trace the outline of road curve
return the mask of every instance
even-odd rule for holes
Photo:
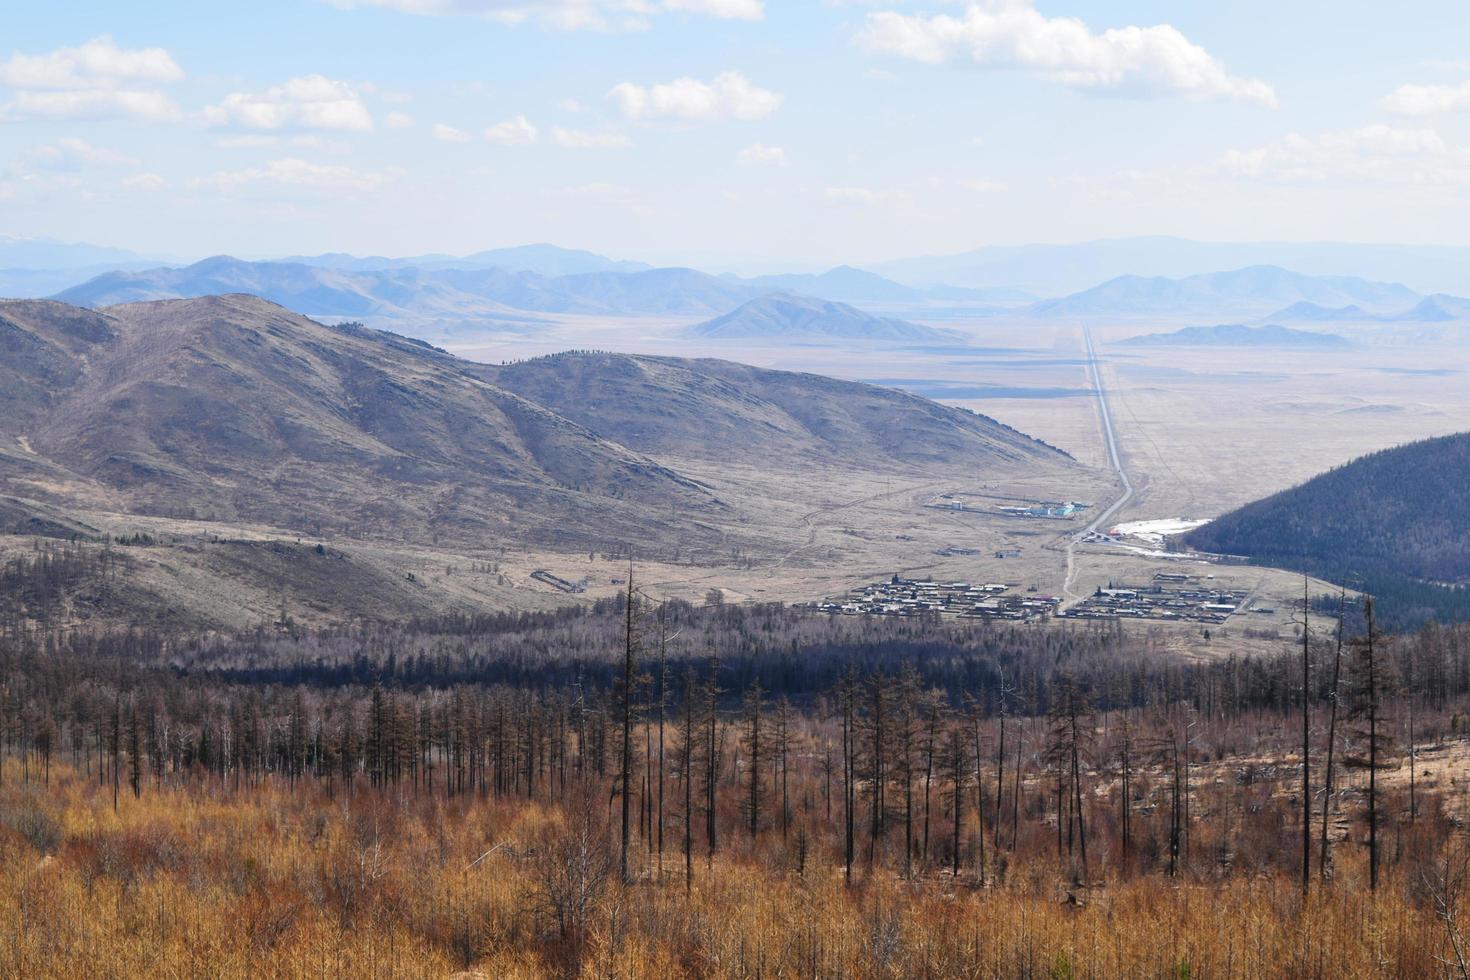
[[[1103,526],[1133,498],[1134,488],[1121,462],[1105,389],[1090,331],[1084,327],[1083,334],[1089,367],[1096,395],[1110,466],[1116,474],[1121,485],[1122,493],[1095,516],[1084,528],[1069,536],[1066,548],[1066,572],[1062,592],[1071,602],[1083,598],[1072,591],[1076,573],[1075,551],[1077,544]]]

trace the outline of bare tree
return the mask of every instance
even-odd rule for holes
[[[1459,836],[1445,849],[1442,868],[1438,873],[1427,877],[1426,885],[1434,900],[1436,913],[1444,925],[1446,938],[1451,950],[1451,958],[1439,957],[1440,961],[1461,980],[1470,980],[1470,940],[1465,935],[1460,922],[1465,895],[1470,883],[1470,850],[1463,836]]]
[[[764,759],[765,748],[762,741],[762,727],[763,715],[762,700],[763,694],[758,680],[751,683],[745,695],[743,710],[744,730],[742,744],[748,756],[748,780],[745,807],[747,811],[749,831],[753,838],[758,834],[763,790],[761,774],[761,766]]]
[[[598,805],[580,786],[568,801],[562,825],[549,827],[540,836],[534,854],[534,869],[536,909],[553,921],[560,936],[580,942],[614,872],[613,856],[608,845],[608,828]]]
[[[1331,858],[1329,839],[1329,821],[1332,808],[1334,785],[1334,758],[1340,700],[1341,671],[1346,613],[1346,590],[1340,591],[1332,683],[1330,693],[1330,709],[1324,775],[1324,799],[1322,811],[1319,864],[1319,875],[1325,881],[1330,872]]]
[[[1303,581],[1303,602],[1301,672],[1302,683],[1301,720],[1302,821],[1301,832],[1301,885],[1304,895],[1310,889],[1311,825],[1310,734],[1310,610],[1309,581],[1305,575]]]
[[[1367,758],[1345,759],[1345,764],[1368,768],[1369,786],[1366,799],[1370,879],[1370,890],[1376,891],[1379,877],[1379,797],[1377,778],[1381,755],[1386,747],[1384,736],[1380,734],[1381,698],[1384,685],[1383,669],[1378,659],[1378,647],[1383,635],[1377,630],[1373,599],[1369,596],[1364,602],[1366,633],[1358,640],[1355,661],[1356,682],[1354,716],[1362,727],[1361,734],[1366,740]]]
[[[966,733],[960,725],[949,727],[945,751],[945,761],[951,786],[948,794],[952,820],[951,855],[951,871],[954,878],[958,880],[961,852],[961,833],[967,777],[969,765]]]
[[[629,866],[628,855],[630,839],[631,803],[633,764],[632,731],[634,723],[634,710],[637,661],[641,640],[635,627],[637,596],[634,586],[633,568],[630,561],[625,601],[624,657],[618,693],[622,728],[621,759],[619,782],[621,797],[620,870],[623,882],[629,881]]]

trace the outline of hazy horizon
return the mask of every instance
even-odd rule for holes
[[[757,0],[277,0],[200,19],[174,0],[138,11],[90,0],[61,18],[36,6],[9,11],[0,65],[0,234],[96,242],[169,256],[456,253],[542,241],[650,262],[742,271],[810,269],[961,252],[981,246],[1169,234],[1208,242],[1336,241],[1469,245],[1463,189],[1470,183],[1470,69],[1457,47],[1470,11],[1442,2],[1422,14],[1440,27],[1428,42],[1415,25],[1351,3],[1332,16],[1252,2],[1222,10],[1143,2],[1030,2],[769,5]]]

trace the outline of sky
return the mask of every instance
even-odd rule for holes
[[[0,235],[83,241],[171,257],[453,253],[542,241],[646,261],[754,271],[815,268],[1008,244],[1164,233],[1202,239],[1470,244],[1470,7],[1461,0],[1425,0],[1392,12],[1378,2],[981,0],[256,0],[243,4],[148,0],[56,0],[7,6],[0,42]]]

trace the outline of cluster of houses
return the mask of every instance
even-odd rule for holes
[[[906,579],[895,574],[889,581],[855,588],[848,596],[817,603],[817,610],[833,614],[909,616],[934,613],[973,618],[1021,621],[1044,620],[1054,614],[1061,601],[1058,597],[1015,591],[1017,587],[1009,584],[995,583],[977,585],[962,581],[942,582]]]
[[[1061,613],[1067,618],[1090,619],[1142,619],[1168,621],[1186,621],[1219,624],[1241,609],[1248,595],[1247,591],[1218,588],[1182,573],[1159,572],[1150,585],[1099,588],[1090,596]]]

